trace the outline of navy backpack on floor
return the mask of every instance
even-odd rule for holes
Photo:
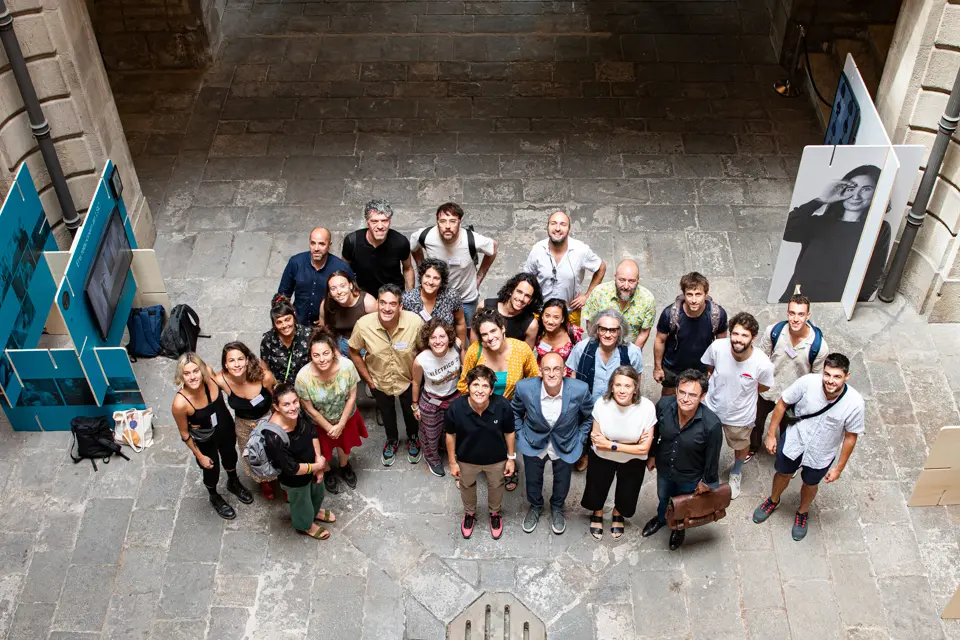
[[[144,308],[135,308],[131,310],[127,325],[129,334],[129,342],[127,346],[127,351],[131,357],[157,357],[161,351],[161,336],[164,324],[165,310],[162,305],[155,305]]]

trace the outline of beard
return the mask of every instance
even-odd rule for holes
[[[627,302],[631,299],[634,294],[634,291],[628,291],[621,289],[617,290],[618,299],[622,302]]]
[[[731,342],[731,346],[734,353],[738,353],[739,354],[744,352],[749,346],[748,344],[742,344]]]
[[[567,236],[563,236],[559,240],[552,236],[549,236],[549,240],[552,246],[560,246],[567,240]]]

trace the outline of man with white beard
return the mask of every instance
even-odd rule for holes
[[[629,340],[642,349],[647,340],[656,319],[656,309],[654,296],[650,291],[639,285],[639,267],[633,259],[625,259],[618,263],[613,281],[604,283],[594,288],[583,308],[582,316],[588,322],[603,309],[614,309],[624,317],[630,328]]]

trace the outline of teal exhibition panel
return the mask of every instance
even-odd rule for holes
[[[101,175],[97,189],[84,220],[69,250],[59,252],[27,165],[22,165],[0,211],[0,341],[5,347],[0,360],[0,405],[15,430],[69,430],[72,417],[110,415],[116,410],[146,407],[126,350],[120,346],[137,288],[131,265],[137,245],[121,195],[122,187],[116,167],[109,160]],[[52,333],[67,332],[73,347],[52,349],[38,348],[45,327]]]

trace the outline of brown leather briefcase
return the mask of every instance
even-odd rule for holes
[[[673,530],[683,530],[708,524],[722,519],[726,514],[726,508],[731,504],[731,490],[729,484],[723,483],[716,489],[698,496],[692,494],[673,497],[669,501],[666,514],[667,526]]]

